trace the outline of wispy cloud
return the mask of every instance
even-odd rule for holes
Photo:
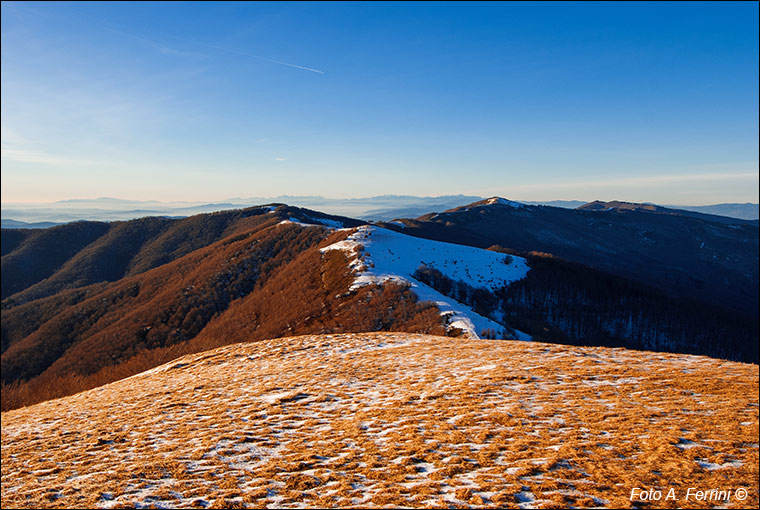
[[[102,163],[95,161],[68,157],[32,148],[35,144],[14,130],[10,129],[5,125],[2,124],[0,138],[0,159],[6,162],[33,163],[49,165],[74,166],[97,165]]]
[[[144,37],[128,32],[108,27],[103,27],[105,30],[128,37],[152,46],[155,50],[162,54],[166,55],[182,57],[207,57],[204,54],[190,51],[184,51],[173,48]]]
[[[545,182],[539,183],[510,186],[510,190],[537,190],[544,189],[548,186],[554,189],[573,189],[596,188],[623,186],[653,186],[664,184],[721,181],[756,181],[760,178],[758,172],[713,172],[711,173],[683,174],[659,175],[615,178],[611,179],[602,179],[556,182],[549,185]]]
[[[182,57],[205,57],[206,55],[200,53],[194,52],[181,51],[170,47],[164,46],[160,46],[158,49],[160,53],[166,55]]]
[[[3,148],[10,148],[17,145],[21,144],[28,143],[27,139],[16,132],[16,131],[9,128],[4,124],[0,124],[0,142]]]
[[[286,161],[286,158],[281,157],[277,157],[276,159],[275,157],[275,161]]]
[[[25,163],[34,163],[50,165],[69,166],[100,165],[102,163],[95,161],[71,158],[47,153],[20,149],[2,148],[0,151],[0,158],[4,161],[11,161]]]

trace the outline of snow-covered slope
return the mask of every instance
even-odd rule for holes
[[[441,310],[449,319],[449,325],[466,331],[475,338],[485,329],[491,329],[501,335],[505,333],[503,325],[478,314],[468,307],[446,296],[415,279],[412,275],[421,265],[437,270],[453,280],[460,280],[474,287],[498,288],[523,278],[529,270],[525,259],[477,248],[417,238],[375,226],[361,226],[345,240],[326,247],[323,251],[338,249],[346,251],[353,256],[352,266],[356,272],[356,278],[352,288],[374,283],[378,284],[389,281],[409,283],[420,300],[435,302]],[[518,339],[529,340],[530,336],[517,331]]]

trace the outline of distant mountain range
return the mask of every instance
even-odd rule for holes
[[[43,228],[57,224],[80,220],[99,221],[112,221],[127,220],[149,216],[184,217],[196,214],[249,207],[269,203],[286,203],[293,206],[319,210],[327,213],[357,218],[367,221],[388,221],[399,218],[411,218],[442,211],[481,200],[480,196],[457,195],[426,197],[395,195],[385,195],[367,198],[335,199],[313,196],[283,196],[272,198],[257,197],[228,199],[217,203],[138,201],[109,198],[64,200],[59,202],[34,204],[6,203],[2,205],[2,228]],[[665,207],[749,220],[756,220],[760,217],[758,204],[721,204],[702,206],[663,206]],[[545,205],[570,209],[584,206],[585,201],[522,202],[528,205]]]
[[[215,203],[168,202],[123,200],[114,198],[80,199],[68,200],[51,203],[30,204],[8,203],[2,205],[3,223],[9,219],[16,221],[15,226],[3,224],[4,228],[19,228],[18,223],[52,222],[61,223],[80,220],[99,221],[109,221],[126,220],[149,216],[185,217],[196,214],[243,208],[270,203],[286,203],[293,206],[314,209],[333,214],[366,219],[388,219],[388,211],[409,211],[414,210],[416,215],[438,210],[443,210],[480,199],[482,197],[459,195],[432,197],[423,197],[396,195],[387,195],[365,198],[335,199],[313,196],[283,196],[271,198],[259,197],[229,199]]]
[[[41,222],[29,223],[21,221],[10,219],[2,219],[2,228],[15,229],[41,229],[48,228],[54,226],[59,225],[62,223],[50,222]]]
[[[754,203],[724,203],[719,204],[699,206],[677,205],[661,205],[661,207],[686,211],[690,211],[713,215],[749,220],[758,220],[760,217],[760,204]],[[578,208],[588,203],[581,201],[547,201],[545,202],[522,202],[529,205],[547,205],[556,207],[571,208]],[[640,204],[643,205],[656,205],[654,204]]]
[[[674,208],[714,215],[726,216],[731,217],[749,220],[759,220],[759,205],[756,203],[726,203],[720,204],[701,206],[694,206],[672,205],[664,207]]]

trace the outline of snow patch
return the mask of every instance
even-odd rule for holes
[[[315,223],[305,223],[295,218],[290,217],[287,219],[280,222],[279,224],[292,224],[305,227],[327,227],[331,229],[342,229],[346,226],[341,222],[337,220],[333,220],[325,218],[317,218],[306,216],[307,221],[308,220]]]
[[[346,227],[341,221],[324,218],[316,218],[307,216],[308,219],[315,222],[330,228],[340,229]]]
[[[303,227],[320,227],[320,225],[311,224],[303,223],[295,219],[291,218],[285,220],[283,220],[278,223],[278,225],[288,224],[291,225],[295,225]]]
[[[718,464],[705,461],[696,461],[699,466],[708,471],[710,471],[728,468],[737,468],[741,467],[743,463],[739,461],[727,462],[722,464]]]

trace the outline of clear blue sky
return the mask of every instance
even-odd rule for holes
[[[758,200],[758,3],[298,3],[2,3],[2,202],[43,201],[108,196],[130,199],[212,201],[236,196],[321,195],[338,198],[393,194],[435,195],[464,193],[527,200],[574,199],[625,200],[687,205]]]

